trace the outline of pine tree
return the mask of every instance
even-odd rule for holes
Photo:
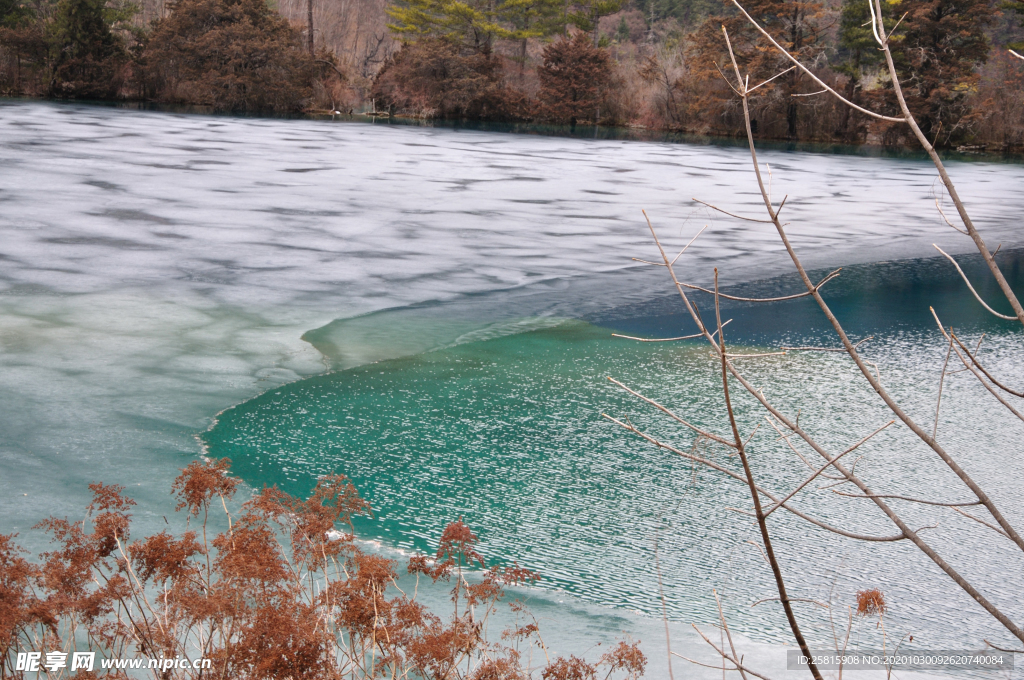
[[[976,115],[970,108],[969,96],[976,87],[978,79],[977,69],[986,62],[989,54],[989,44],[984,29],[991,19],[993,11],[989,0],[903,0],[893,7],[900,15],[907,14],[893,39],[892,49],[897,70],[908,105],[926,136],[940,144],[954,143],[970,134]],[[900,143],[909,137],[904,126],[894,126],[887,134],[887,143]],[[890,89],[887,100],[891,110],[895,111],[895,98]]]
[[[742,73],[749,74],[751,87],[790,68],[791,63],[774,49],[742,15],[732,14],[709,17],[695,34],[689,52],[696,75],[707,83],[721,83],[720,68],[732,75],[731,66],[721,27],[726,27]],[[823,4],[815,0],[744,0],[743,5],[747,12],[786,49],[805,64],[813,64],[826,48],[825,37],[828,27],[823,18]],[[793,71],[761,87],[753,98],[752,104],[761,123],[757,126],[760,132],[792,139],[798,136],[800,99],[791,95],[806,92],[810,80],[798,70]],[[701,106],[725,117],[735,113],[734,94],[722,83],[714,88]],[[732,8],[731,0],[723,0],[727,8]],[[739,128],[739,120],[733,122]]]
[[[576,0],[569,15],[569,22],[582,31],[591,34],[594,47],[598,46],[600,38],[599,33],[599,24],[602,17],[617,13],[625,6],[627,0]]]
[[[840,16],[839,43],[832,69],[848,77],[844,93],[845,99],[860,104],[862,79],[870,72],[876,71],[883,62],[883,58],[873,35],[871,24],[871,10],[867,0],[844,0]],[[843,107],[837,136],[850,139],[858,137],[859,130],[851,130],[849,124],[853,113],[849,107]],[[886,18],[891,14],[889,2],[882,5],[886,12]],[[887,30],[891,29],[894,22],[886,19],[885,23]]]
[[[22,0],[0,0],[0,28],[17,28],[25,24],[32,18],[33,14],[30,6]]]
[[[398,4],[390,6],[386,10],[393,23],[388,25],[390,30],[408,39],[437,38],[447,40],[480,53],[491,53],[495,39],[519,40],[551,33],[551,17],[557,13],[555,0],[403,0]]]
[[[544,51],[544,62],[537,70],[540,81],[538,96],[541,106],[541,117],[555,122],[573,125],[580,121],[597,121],[598,108],[603,98],[611,76],[610,59],[606,51],[590,44],[589,38],[581,33],[571,39],[563,38],[546,47]]]
[[[50,86],[50,95],[105,99],[115,96],[120,85],[117,80],[119,70],[126,60],[126,54],[122,41],[111,31],[111,22],[103,0],[60,0],[53,23],[50,27],[50,42],[53,53],[53,67]]]
[[[1019,17],[1021,27],[1024,27],[1024,0],[1007,0],[1001,4],[1000,8],[1014,13]],[[1024,41],[1017,41],[1006,45],[1011,49],[1018,50],[1024,50]]]

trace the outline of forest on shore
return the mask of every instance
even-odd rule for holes
[[[728,59],[721,28],[727,27],[742,67],[757,83],[786,71],[790,65],[727,0],[0,0],[0,95],[89,100],[137,100],[201,106],[211,110],[258,113],[366,111],[419,118],[621,126],[735,137],[744,133],[740,102],[720,74]],[[922,129],[938,146],[1006,152],[1024,150],[1024,61],[1009,51],[1024,44],[1024,0],[886,0],[882,3],[903,88]],[[867,0],[749,0],[742,6],[824,82],[856,103],[891,115],[898,110],[893,90],[872,37]],[[751,98],[754,132],[757,138],[915,146],[906,126],[867,118],[840,104],[799,70],[790,70],[759,89]]]

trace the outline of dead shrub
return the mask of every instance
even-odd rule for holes
[[[130,656],[208,658],[217,677],[260,680],[398,677],[459,680],[524,680],[534,675],[522,663],[524,649],[540,644],[535,621],[519,601],[509,603],[518,623],[501,634],[502,645],[486,639],[487,620],[502,602],[506,587],[537,582],[538,574],[518,566],[486,568],[475,533],[460,519],[444,528],[435,557],[414,556],[407,565],[408,573],[451,583],[452,612],[446,618],[431,612],[397,587],[397,563],[380,555],[363,552],[355,542],[351,518],[371,511],[344,475],[323,476],[305,501],[273,487],[258,491],[233,514],[228,506],[239,487],[225,460],[190,463],[171,487],[188,522],[201,521],[202,527],[175,535],[168,531],[130,542],[131,501],[118,486],[91,484],[93,498],[82,521],[51,518],[40,524],[56,545],[37,566],[21,556],[12,536],[0,536],[0,676],[21,677],[13,666],[18,652],[46,650],[92,651],[102,658]],[[546,680],[590,680],[601,666],[610,678],[636,678],[647,662],[637,646],[622,643],[592,665],[578,658],[561,659],[540,671]],[[209,510],[223,510],[229,528],[208,540]],[[175,668],[174,678],[209,677],[202,668]],[[173,677],[159,670],[155,677]]]

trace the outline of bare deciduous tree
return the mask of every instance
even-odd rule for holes
[[[959,572],[935,546],[926,541],[890,503],[895,500],[949,509],[985,527],[1024,552],[1024,540],[994,501],[936,438],[942,387],[953,355],[978,380],[1001,406],[1024,421],[1012,399],[1024,397],[1024,392],[1010,388],[979,361],[978,354],[931,310],[948,348],[940,382],[935,425],[930,429],[915,420],[883,385],[876,366],[861,355],[855,343],[819,292],[837,272],[816,283],[810,278],[779,217],[786,200],[775,206],[762,173],[753,139],[749,100],[759,87],[793,69],[800,70],[822,88],[811,95],[830,94],[854,110],[880,120],[907,125],[932,160],[946,192],[955,207],[961,226],[956,226],[942,213],[947,224],[970,238],[1012,309],[1013,315],[998,314],[982,299],[955,260],[944,252],[980,304],[999,318],[1024,322],[1024,310],[967,211],[939,155],[919,127],[907,105],[889,46],[891,32],[885,33],[879,0],[870,0],[873,35],[883,56],[902,117],[884,116],[847,100],[821,79],[752,18],[737,0],[732,0],[738,11],[777,53],[793,65],[761,83],[750,86],[750,76],[742,74],[725,27],[721,28],[731,63],[725,67],[733,73],[726,80],[742,106],[754,174],[768,219],[742,217],[717,206],[704,205],[734,218],[773,225],[806,290],[798,295],[760,299],[728,297],[719,291],[716,267],[714,291],[679,280],[674,267],[689,245],[672,258],[647,219],[662,261],[647,263],[665,267],[684,306],[700,333],[671,340],[701,337],[710,345],[720,373],[728,436],[696,426],[663,405],[612,379],[614,383],[692,430],[698,439],[724,446],[738,457],[741,470],[736,470],[682,447],[663,442],[622,419],[605,417],[659,447],[743,482],[748,488],[764,556],[771,568],[777,592],[791,631],[805,656],[811,656],[792,604],[802,598],[791,598],[773,546],[769,517],[781,508],[820,528],[854,540],[882,542],[908,541],[914,545],[1010,634],[1024,643],[1024,630],[984,593],[996,584],[979,583]],[[788,351],[840,351],[851,357],[862,377],[895,418],[835,454],[785,412],[787,407],[774,403],[737,368],[737,360],[782,354]],[[958,478],[971,497],[968,501],[938,501],[928,498],[881,492],[869,486],[843,458],[898,420]],[[741,354],[728,351],[718,303],[722,297],[750,302],[771,302],[803,296],[812,297],[840,342],[840,347],[781,347],[777,353]],[[734,412],[731,390],[738,387],[754,398],[764,410],[766,420],[811,473],[789,493],[773,492],[760,484],[746,448],[749,437],[742,436]],[[898,531],[891,536],[867,536],[829,525],[794,507],[793,498],[819,476],[856,488],[835,493],[872,503]],[[765,677],[746,666],[736,651],[717,596],[721,626],[729,642],[717,644],[698,630],[719,656],[743,676]],[[715,322],[709,328],[687,291],[701,290],[714,295]],[[798,449],[805,446],[823,459],[816,467]],[[883,612],[884,603],[879,592],[876,604],[864,603],[865,611]],[[822,675],[812,661],[807,667],[815,679]],[[983,517],[969,511],[973,507],[984,513]]]

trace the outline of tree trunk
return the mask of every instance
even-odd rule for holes
[[[849,126],[850,114],[852,110],[849,106],[843,106],[840,121],[839,128],[837,131],[839,137],[845,140],[849,138]],[[857,78],[851,75],[847,84],[844,94],[847,100],[856,103],[854,97],[856,92]]]
[[[307,0],[307,20],[308,42],[308,48],[309,54],[312,58],[315,53],[314,34],[313,11],[313,0]]]

